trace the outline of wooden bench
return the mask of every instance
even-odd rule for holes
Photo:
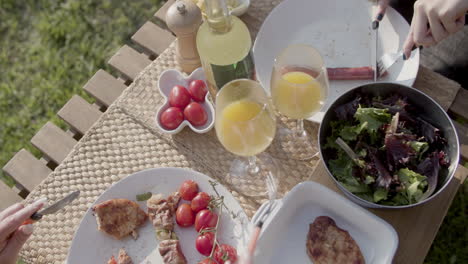
[[[91,103],[76,95],[71,98],[57,114],[70,126],[65,132],[50,122],[46,123],[31,140],[34,146],[38,148],[43,154],[41,159],[37,159],[30,153],[22,148],[3,168],[4,172],[13,178],[16,184],[14,188],[10,188],[1,181],[0,186],[0,210],[26,197],[30,191],[42,181],[68,154],[77,141],[94,123],[107,108],[152,60],[169,46],[175,39],[171,32],[167,31],[167,27],[161,27],[152,22],[148,21],[130,38],[144,53],[139,52],[130,46],[125,45],[107,62],[120,74],[116,77],[100,68],[83,87],[88,94],[96,101]],[[463,124],[456,120],[468,121],[468,91],[462,88],[450,108],[449,113],[452,117],[460,138],[462,162],[468,162],[468,124]],[[154,15],[158,22],[164,24],[166,9],[176,0],[169,0]]]

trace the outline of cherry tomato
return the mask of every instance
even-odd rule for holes
[[[185,87],[180,85],[175,85],[172,89],[169,96],[169,102],[170,106],[177,107],[184,109],[190,102],[191,101],[189,93]]]
[[[207,92],[207,88],[205,82],[202,80],[194,80],[190,82],[188,90],[189,90],[189,93],[192,99],[197,102],[204,102]]]
[[[176,107],[170,107],[167,109],[161,114],[160,119],[162,126],[167,129],[171,130],[176,128],[183,122],[184,118],[184,117],[183,113],[181,109]]]
[[[211,253],[213,246],[215,238],[215,234],[212,232],[206,232],[204,233],[199,235],[196,239],[195,244],[196,248],[200,254],[207,256],[209,256]]]
[[[183,182],[179,189],[179,193],[180,193],[182,199],[189,201],[190,201],[197,195],[198,191],[198,185],[195,181],[191,180],[187,180]]]
[[[233,264],[237,261],[237,252],[235,248],[229,245],[225,244],[221,244],[221,245],[216,247],[213,258],[220,264],[224,264],[228,260]]]
[[[204,125],[207,121],[207,114],[205,110],[199,103],[195,102],[191,102],[184,110],[184,114],[186,118],[191,124],[195,126],[199,126]]]
[[[217,222],[218,218],[217,214],[207,209],[205,209],[200,211],[196,214],[195,221],[195,228],[198,233],[202,229],[213,227],[216,227]]]
[[[199,264],[217,264],[214,260],[210,258],[207,258],[203,260],[199,262],[197,263]]]
[[[207,208],[208,205],[210,201],[210,195],[204,192],[199,192],[193,199],[191,202],[191,207],[193,212],[194,210],[194,213],[197,213],[202,210]]]
[[[178,225],[182,227],[186,227],[190,226],[194,224],[195,216],[195,215],[191,209],[191,208],[189,204],[182,204],[177,208],[176,215],[176,221]]]

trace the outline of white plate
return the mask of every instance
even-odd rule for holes
[[[265,89],[269,91],[271,73],[275,58],[285,47],[297,43],[308,44],[318,49],[324,58],[327,67],[349,67],[374,66],[375,56],[374,48],[375,35],[371,27],[374,12],[372,2],[364,0],[329,0],[325,1],[317,0],[283,0],[269,15],[264,22],[257,36],[253,49],[257,77]],[[379,28],[379,48],[377,52],[378,59],[386,52],[397,52],[401,49],[409,30],[409,26],[405,19],[394,9],[388,8]],[[410,86],[414,83],[419,65],[419,50],[415,50],[407,61],[400,60],[389,70],[389,74],[378,81],[395,82]],[[358,80],[356,81],[330,81],[330,90],[326,104],[320,113],[308,120],[320,122],[328,106],[340,95],[354,87],[370,82],[366,80]]]
[[[328,216],[335,220],[338,227],[348,231],[358,245],[367,263],[377,263],[382,264],[391,263],[398,245],[398,235],[391,225],[340,195],[317,183],[311,182],[304,182],[294,187],[275,208],[272,213],[265,222],[263,229],[258,241],[254,264],[266,263],[270,264],[299,263],[312,263],[306,252],[306,237],[311,223],[319,216]],[[258,217],[254,216],[253,221]]]
[[[155,232],[149,221],[138,230],[139,238],[135,241],[129,237],[119,241],[97,230],[96,220],[89,208],[75,234],[69,253],[67,263],[71,264],[94,263],[106,263],[112,255],[117,256],[119,249],[123,247],[135,263],[163,263],[157,248],[158,242],[155,237]],[[158,168],[141,171],[127,177],[112,186],[100,196],[94,204],[116,198],[123,198],[134,200],[136,195],[150,191],[167,195],[177,190],[183,181],[190,179],[198,183],[200,190],[211,194],[215,194],[209,182],[211,178],[201,173],[185,169],[175,168]],[[216,188],[223,197],[226,205],[236,216],[234,220],[227,211],[223,210],[219,232],[220,242],[229,244],[237,248],[239,253],[243,247],[248,233],[248,219],[243,210],[233,196],[219,183]],[[197,233],[193,227],[183,228],[176,226],[175,230],[181,242],[182,250],[187,259],[188,263],[196,263],[204,258],[198,253],[195,247],[195,240]],[[138,202],[143,210],[147,211],[146,202]]]

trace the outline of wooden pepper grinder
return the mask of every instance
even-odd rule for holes
[[[178,0],[170,6],[166,14],[166,22],[169,29],[176,34],[177,38],[176,57],[179,64],[184,72],[189,73],[201,66],[200,60],[196,45],[196,36],[198,29],[202,22],[202,17],[200,9],[196,4],[189,0]]]

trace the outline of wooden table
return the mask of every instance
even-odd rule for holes
[[[117,78],[100,69],[88,82],[83,88],[97,100],[92,105],[79,96],[75,96],[59,111],[59,116],[69,124],[69,130],[65,132],[49,121],[30,141],[44,154],[40,161],[25,150],[19,151],[4,168],[5,172],[13,177],[17,183],[14,189],[10,189],[0,184],[3,191],[0,194],[0,209],[25,197],[60,164],[73,158],[73,154],[67,157],[79,140],[102,115],[111,104],[127,86],[132,84],[139,73],[155,58],[165,50],[174,38],[164,27],[162,28],[151,22],[147,22],[131,39],[140,46],[144,53],[139,52],[125,44],[108,62],[122,75]],[[463,181],[468,173],[466,168],[459,167],[455,178],[444,193],[429,203],[416,208],[396,211],[388,211],[374,210],[373,212],[389,221],[398,231],[400,238],[400,247],[395,260],[396,263],[422,263],[442,221],[459,186]],[[438,101],[451,115],[468,119],[467,100],[468,93],[457,84],[421,66],[415,86],[422,89]],[[254,11],[262,9],[270,10],[276,3],[264,1],[254,1],[248,13],[242,17],[253,31],[257,31],[264,17],[256,15]],[[462,142],[462,155],[463,159],[468,159],[468,129],[464,126],[455,122]],[[336,190],[336,186],[332,184],[328,177],[324,177],[324,167],[320,164],[313,173],[312,179]],[[170,1],[154,15],[160,22],[164,22],[164,14],[168,6],[174,1]],[[419,223],[414,227],[408,225],[408,221],[413,221]],[[434,208],[438,208],[436,215],[431,215]],[[444,86],[448,89],[439,89]]]

